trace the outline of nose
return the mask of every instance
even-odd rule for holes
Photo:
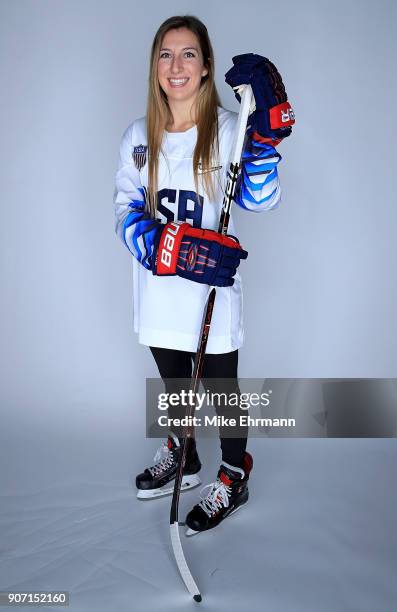
[[[176,74],[180,72],[181,70],[181,63],[180,59],[178,55],[174,55],[174,56],[171,63],[171,73]]]

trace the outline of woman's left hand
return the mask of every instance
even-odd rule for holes
[[[250,116],[251,132],[255,131],[263,138],[279,142],[284,138],[290,135],[292,130],[291,126],[295,123],[294,112],[288,101],[284,85],[280,74],[275,66],[268,58],[255,54],[249,53],[233,57],[233,66],[225,75],[226,82],[234,89],[236,98],[241,101],[237,88],[242,85],[247,84],[251,85],[255,99],[256,110]]]

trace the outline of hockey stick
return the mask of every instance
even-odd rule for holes
[[[170,532],[172,545],[176,562],[182,578],[188,590],[192,594],[195,601],[200,602],[202,598],[200,592],[187,564],[182,547],[180,538],[178,517],[179,499],[183,474],[186,458],[188,439],[193,436],[193,424],[184,428],[180,455],[177,468],[170,514]],[[219,225],[218,232],[226,235],[228,227],[231,207],[234,195],[239,171],[242,152],[246,131],[248,116],[252,112],[253,96],[251,86],[246,85],[242,94],[232,153]],[[204,359],[216,294],[216,287],[212,286],[209,290],[206,307],[204,312],[195,360],[190,389],[193,393],[192,397],[196,397],[196,393],[201,377]],[[196,406],[193,402],[188,406],[186,415],[190,423]]]

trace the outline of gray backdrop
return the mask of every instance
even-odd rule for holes
[[[132,258],[113,233],[113,185],[121,133],[133,119],[145,113],[149,47],[158,25],[172,14],[193,13],[206,22],[215,48],[217,82],[224,106],[237,111],[237,103],[222,79],[233,55],[251,51],[271,57],[282,74],[297,120],[292,137],[280,146],[283,201],[278,211],[257,215],[236,211],[241,240],[251,254],[244,266],[246,341],[239,358],[242,377],[396,377],[395,267],[396,255],[393,159],[396,134],[393,106],[395,98],[396,8],[394,1],[285,0],[281,3],[251,0],[160,2],[73,0],[0,0],[1,129],[0,182],[2,191],[1,258],[1,460],[2,544],[0,560],[0,588],[66,588],[75,593],[73,610],[104,609],[118,601],[118,610],[131,609],[131,597],[139,596],[142,610],[164,604],[185,610],[186,596],[172,563],[167,536],[168,499],[144,509],[136,502],[130,478],[150,462],[158,442],[144,439],[144,377],[158,374],[147,348],[138,345],[132,330]],[[396,560],[394,465],[394,441],[254,440],[249,448],[255,452],[252,505],[214,540],[207,534],[201,542],[189,544],[200,577],[217,608],[237,609],[236,589],[252,610],[374,610],[390,610],[397,594],[390,572]],[[206,440],[201,449],[206,465],[203,482],[213,479],[220,453]],[[231,544],[237,525],[244,565]],[[192,490],[183,501],[186,511],[198,496]],[[140,572],[142,558],[150,569]],[[240,531],[248,520],[250,533]]]

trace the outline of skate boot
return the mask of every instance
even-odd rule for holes
[[[138,490],[137,495],[138,499],[151,499],[168,495],[173,493],[175,479],[177,466],[181,448],[178,437],[170,433],[168,437],[167,443],[163,443],[157,452],[154,458],[155,465],[146,469],[136,477],[136,486]],[[201,468],[201,463],[198,456],[194,439],[190,439],[186,459],[184,470],[184,474],[182,478],[181,491],[192,488],[201,484],[201,480],[197,474]]]
[[[249,477],[253,464],[252,456],[246,452],[244,458],[244,469],[233,466],[225,462],[222,462],[215,482],[211,483],[202,489],[201,493],[208,487],[210,487],[209,493],[189,512],[186,518],[186,524],[188,528],[185,535],[190,536],[212,528],[216,526],[228,516],[236,511],[249,500],[248,483]]]

